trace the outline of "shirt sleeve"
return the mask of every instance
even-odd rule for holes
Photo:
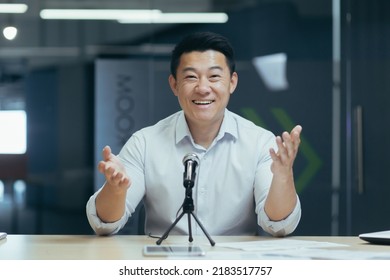
[[[87,203],[86,207],[87,217],[90,225],[94,231],[97,235],[108,235],[115,234],[126,224],[127,220],[128,220],[127,215],[123,215],[120,220],[117,221],[112,223],[106,223],[104,222],[98,217],[96,209],[96,205],[95,201],[98,193],[97,191],[95,194],[91,196]]]
[[[262,228],[266,232],[274,236],[282,237],[287,235],[293,232],[297,227],[301,217],[301,207],[299,198],[297,195],[297,202],[294,209],[288,217],[282,220],[278,221],[274,221],[270,220],[265,211],[264,207],[265,201],[260,204],[258,215],[258,223]]]
[[[269,134],[259,138],[258,146],[262,148],[260,153],[258,165],[255,182],[255,191],[256,210],[258,221],[258,225],[266,232],[274,236],[285,236],[293,232],[299,223],[301,215],[301,203],[297,194],[297,202],[294,209],[287,218],[279,221],[271,221],[264,210],[265,203],[273,177],[271,170],[272,159],[269,154],[269,148],[271,147],[277,150],[277,147],[274,134]]]
[[[134,212],[137,206],[142,199],[145,193],[145,183],[143,169],[143,158],[144,142],[141,134],[139,133],[135,133],[122,148],[118,156],[122,161],[128,175],[131,179],[131,185],[126,194],[126,203],[124,215],[117,221],[112,223],[105,223],[99,218],[97,214],[95,201],[97,196],[101,189],[101,188],[92,195],[88,201],[86,207],[87,217],[90,225],[96,234],[101,235],[109,235],[118,233],[125,225]]]

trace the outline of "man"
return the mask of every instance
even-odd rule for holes
[[[140,202],[144,202],[146,214],[145,232],[155,235],[162,235],[176,219],[184,199],[185,191],[183,184],[183,157],[189,153],[195,153],[200,159],[193,191],[195,214],[210,235],[244,235],[257,234],[259,225],[265,231],[274,236],[284,236],[294,231],[300,220],[301,210],[299,199],[295,189],[293,173],[293,162],[296,157],[300,141],[301,126],[296,126],[290,133],[284,132],[281,137],[276,137],[270,132],[231,112],[227,108],[230,96],[236,88],[238,81],[238,75],[235,71],[235,65],[233,49],[227,39],[220,35],[208,32],[189,34],[176,46],[172,53],[169,84],[182,109],[153,126],[147,127],[133,134],[117,156],[112,154],[109,146],[104,147],[98,169],[106,178],[105,185],[91,197],[87,204],[87,215],[90,223],[95,232],[100,235],[115,234],[123,227]],[[183,219],[172,229],[171,234],[188,234],[188,219]],[[193,234],[201,234],[201,229],[197,223],[192,223]]]

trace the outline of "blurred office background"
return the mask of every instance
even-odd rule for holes
[[[389,229],[390,195],[389,131],[390,109],[390,2],[386,0],[162,0],[88,0],[68,1],[48,0],[0,1],[0,30],[8,27],[0,37],[0,231],[17,234],[92,234],[85,215],[85,204],[89,197],[101,184],[102,178],[95,172],[99,154],[105,144],[113,146],[115,152],[135,130],[155,122],[180,108],[168,85],[170,51],[182,36],[192,31],[214,31],[227,36],[235,47],[239,85],[230,102],[229,109],[278,134],[298,123],[303,126],[302,144],[294,170],[303,211],[301,222],[294,235],[356,235],[362,232]],[[153,10],[141,16],[128,15],[120,19],[49,19],[52,9]],[[194,22],[188,14],[181,16],[177,13],[218,13],[218,22]],[[142,216],[132,219],[122,234],[142,234]],[[8,11],[1,4],[25,4],[20,12]],[[172,22],[168,17],[172,12],[175,19],[189,22]],[[203,19],[203,14],[195,16],[195,20]]]

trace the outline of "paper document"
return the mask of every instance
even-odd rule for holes
[[[309,241],[305,240],[285,239],[273,239],[271,240],[254,241],[242,242],[218,243],[215,245],[222,247],[238,249],[248,251],[265,251],[286,250],[301,249],[316,248],[320,248],[339,247],[348,246],[348,245],[337,243],[327,242]]]
[[[337,243],[290,239],[280,238],[282,239],[277,239],[257,241],[222,243],[217,243],[216,246],[228,248],[239,249],[241,253],[241,258],[254,259],[315,259],[338,260],[390,260],[390,252],[372,252],[353,250],[343,249],[350,247],[349,245]]]

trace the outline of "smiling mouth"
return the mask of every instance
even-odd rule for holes
[[[213,100],[204,100],[206,101],[193,100],[192,102],[197,105],[208,105],[214,102]]]

